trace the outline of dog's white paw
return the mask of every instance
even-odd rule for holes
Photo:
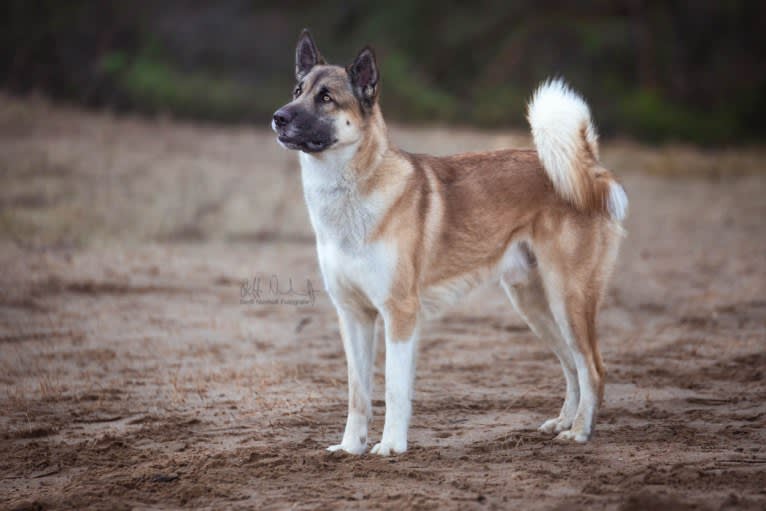
[[[538,431],[549,434],[558,433],[568,430],[571,426],[573,421],[570,419],[559,417],[547,420],[538,428]]]
[[[579,443],[586,443],[589,439],[589,435],[585,434],[585,433],[572,430],[567,430],[559,433],[556,438],[557,441],[573,441]]]
[[[355,455],[359,455],[363,454],[366,450],[366,444],[358,444],[352,445],[341,443],[342,444],[333,445],[325,449],[330,452],[336,452],[340,451],[345,452],[349,454]]]
[[[392,442],[384,440],[377,444],[372,448],[371,453],[383,456],[388,456],[392,454],[400,454],[406,452],[407,448],[406,442]]]

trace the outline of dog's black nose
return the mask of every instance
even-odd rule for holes
[[[293,117],[291,112],[286,109],[280,109],[273,115],[274,122],[277,127],[283,127],[287,125],[291,121]]]

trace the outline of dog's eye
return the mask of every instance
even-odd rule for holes
[[[297,97],[301,95],[302,91],[302,87],[300,85],[296,87],[294,91],[294,97]]]
[[[322,102],[324,103],[328,103],[332,101],[332,99],[328,94],[324,94],[321,98]]]

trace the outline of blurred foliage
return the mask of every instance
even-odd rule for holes
[[[229,79],[219,78],[205,72],[186,72],[178,69],[168,62],[149,53],[142,53],[130,59],[121,51],[107,53],[101,60],[101,70],[114,81],[115,85],[138,104],[152,112],[179,112],[186,115],[204,117],[209,114],[223,118],[235,118],[242,113],[240,108],[249,102],[251,91],[246,85]]]
[[[548,76],[563,76],[587,97],[604,134],[627,133],[650,141],[685,140],[708,145],[763,140],[766,133],[766,70],[762,55],[766,49],[766,3],[743,0],[711,1],[586,0],[581,2],[484,0],[477,2],[442,0],[373,2],[328,0],[322,3],[286,0],[277,6],[261,1],[223,0],[215,2],[166,1],[9,0],[0,10],[0,84],[16,94],[36,90],[83,105],[205,119],[269,124],[270,114],[289,98],[292,82],[293,48],[301,27],[310,26],[321,51],[331,63],[346,64],[365,43],[374,44],[382,71],[382,101],[387,118],[405,121],[445,122],[490,127],[523,126],[525,102],[536,85]]]

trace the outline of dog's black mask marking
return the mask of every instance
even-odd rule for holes
[[[295,106],[286,106],[277,111],[274,116],[274,125],[280,142],[290,149],[299,150],[309,153],[320,152],[330,147],[337,141],[333,124],[328,120],[322,118],[302,108]]]

